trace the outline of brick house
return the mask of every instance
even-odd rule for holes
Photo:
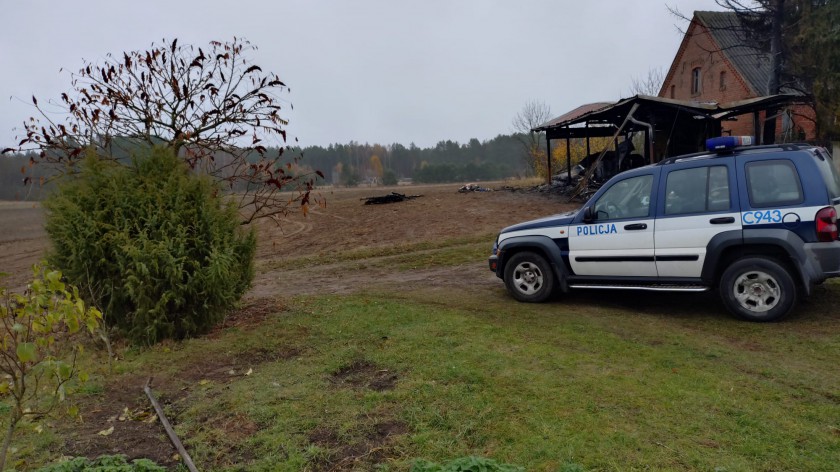
[[[748,45],[740,27],[738,18],[734,12],[696,11],[659,92],[659,97],[700,102],[726,103],[767,95],[770,69],[769,55]],[[797,105],[782,109],[776,123],[776,142],[785,142],[811,140],[815,138],[814,112],[808,105]],[[758,135],[763,127],[765,112],[742,115],[721,123],[723,135]],[[782,93],[797,93],[791,90],[782,89]]]

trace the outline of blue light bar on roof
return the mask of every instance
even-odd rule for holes
[[[712,138],[706,140],[706,149],[709,151],[717,152],[729,150],[741,146],[749,146],[754,144],[754,138],[751,136],[724,136],[720,137]]]

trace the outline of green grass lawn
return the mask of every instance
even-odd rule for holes
[[[768,324],[745,323],[729,318],[713,295],[654,295],[629,292],[595,292],[571,295],[540,305],[516,303],[498,283],[498,288],[477,290],[407,287],[399,291],[370,291],[352,296],[309,296],[290,300],[285,308],[270,309],[264,321],[237,325],[198,339],[146,349],[123,349],[112,374],[100,376],[86,394],[87,400],[101,398],[105,386],[154,371],[175,427],[201,470],[406,470],[419,458],[440,462],[462,456],[481,455],[534,470],[569,471],[697,470],[702,471],[837,471],[840,449],[840,284],[825,284],[787,321]],[[464,240],[445,245],[430,258],[423,246],[415,259],[393,252],[376,256],[398,256],[400,271],[420,261],[437,265],[453,264],[450,251],[486,252],[486,243]],[[25,433],[21,441],[29,441],[29,465],[56,453],[62,441]],[[236,375],[195,374],[193,366],[220,358],[241,360]]]

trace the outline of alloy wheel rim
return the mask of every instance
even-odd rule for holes
[[[514,284],[520,292],[526,295],[532,295],[542,288],[544,281],[544,276],[541,270],[536,264],[529,262],[522,262],[516,266],[513,272],[513,278]]]
[[[741,274],[735,281],[733,288],[733,295],[741,307],[751,312],[764,313],[774,308],[779,304],[781,297],[781,289],[779,284],[774,277],[767,273],[762,271],[750,271]]]

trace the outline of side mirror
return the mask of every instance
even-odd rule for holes
[[[594,211],[592,206],[589,206],[584,209],[583,220],[585,223],[589,223],[595,220],[595,216]]]

